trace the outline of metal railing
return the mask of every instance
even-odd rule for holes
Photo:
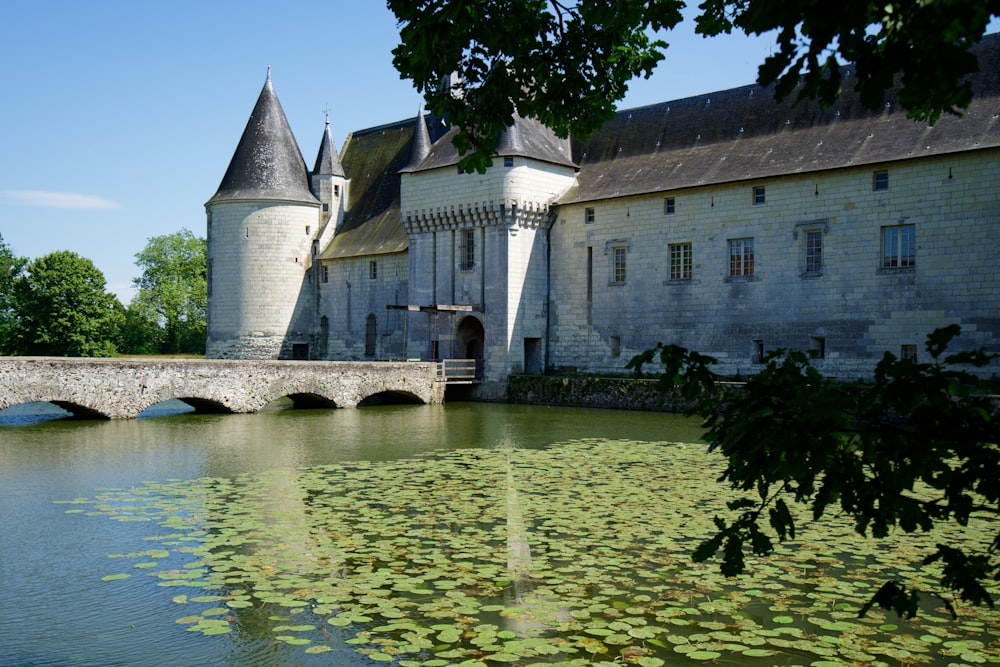
[[[437,373],[437,380],[452,384],[471,384],[480,382],[482,375],[482,360],[474,359],[443,359],[438,362]]]

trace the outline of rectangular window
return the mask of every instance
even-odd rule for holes
[[[595,213],[594,208],[589,208],[585,208],[585,224],[592,224],[595,220]]]
[[[340,195],[340,186],[336,184],[333,187],[333,193],[335,197],[339,197]]]
[[[321,283],[329,283],[329,267],[325,264],[321,264]]]
[[[818,274],[822,273],[823,267],[822,254],[823,236],[823,232],[818,230],[807,231],[805,235],[806,252],[805,259],[805,272],[808,274]]]
[[[675,197],[668,197],[664,199],[664,215],[673,215],[675,212]]]
[[[459,268],[463,271],[469,271],[473,269],[475,265],[475,242],[473,229],[465,229],[460,231],[459,262]]]
[[[503,166],[506,168],[512,168],[514,165],[514,158],[509,156],[503,158]]]
[[[759,205],[764,204],[766,200],[765,195],[765,186],[753,186],[753,205]]]
[[[900,358],[904,360],[917,361],[917,344],[901,344]]]
[[[888,190],[889,184],[889,175],[887,170],[878,170],[873,172],[872,183],[872,187],[873,191],[881,191]]]
[[[377,261],[372,259],[369,263],[369,279],[377,279],[378,274],[377,269]]]
[[[754,239],[752,238],[729,239],[729,277],[754,276]]]
[[[881,268],[910,268],[915,266],[916,243],[915,238],[915,224],[904,224],[882,227],[882,255]]]
[[[617,284],[624,284],[626,280],[626,247],[622,246],[616,246],[612,248],[612,283]]]
[[[680,243],[678,244],[669,244],[669,279],[672,281],[680,281],[691,280],[692,276],[692,243]]]
[[[610,351],[610,357],[619,357],[621,354],[621,345],[620,336],[615,335],[609,337]]]

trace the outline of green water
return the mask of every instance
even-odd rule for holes
[[[904,577],[922,587],[934,587],[935,575],[917,564],[935,540],[958,544],[997,532],[995,522],[916,538],[902,535],[878,542],[857,538],[849,521],[834,517],[817,526],[799,515],[799,539],[752,563],[746,576],[724,579],[714,564],[692,564],[689,555],[733,496],[716,482],[723,462],[697,442],[701,431],[695,421],[667,414],[463,403],[296,412],[283,403],[256,415],[183,414],[174,401],[135,421],[67,421],[50,405],[19,406],[0,414],[0,666],[199,665],[398,665],[402,667],[480,666],[485,664],[672,667],[711,664],[743,667],[863,665],[971,665],[1000,663],[1000,612],[963,608],[954,621],[929,597],[916,621],[900,621],[877,610],[862,620],[855,613],[886,577]]]
[[[385,461],[402,459],[440,448],[540,447],[580,437],[608,437],[647,440],[697,438],[696,424],[674,415],[488,404],[454,403],[441,406],[385,406],[356,409],[301,411],[276,408],[252,415],[171,414],[118,421],[45,420],[60,411],[47,404],[19,406],[0,413],[0,648],[0,665],[68,666],[127,665],[234,665],[375,664],[360,658],[317,656],[311,660],[300,648],[281,645],[265,632],[255,634],[252,627],[226,637],[196,637],[175,623],[178,615],[172,592],[138,576],[112,586],[100,579],[114,564],[107,555],[143,548],[143,538],[162,532],[146,524],[116,522],[70,514],[53,501],[95,496],[101,488],[130,488],[151,481],[222,477],[354,460]],[[177,406],[166,405],[162,411],[173,412]]]

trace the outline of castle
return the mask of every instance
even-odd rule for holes
[[[955,349],[1000,348],[1000,36],[992,35],[976,46],[980,70],[972,79],[975,99],[961,117],[947,115],[931,126],[910,121],[891,95],[879,110],[866,110],[850,92],[831,107],[776,102],[770,90],[753,85],[623,111],[587,140],[562,140],[534,120],[520,119],[499,137],[493,166],[485,174],[461,172],[448,125],[431,114],[351,133],[338,154],[327,122],[312,171],[308,169],[268,77],[221,184],[207,205],[209,299],[207,355],[211,358],[380,360],[461,358],[481,361],[481,396],[500,396],[510,373],[548,371],[621,372],[631,356],[660,342],[677,344],[717,357],[720,374],[751,374],[769,349],[813,349],[820,372],[842,378],[866,377],[885,353],[920,358],[928,332],[954,322],[963,328]]]

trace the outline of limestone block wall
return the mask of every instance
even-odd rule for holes
[[[659,342],[679,344],[718,357],[720,373],[754,373],[759,351],[780,348],[812,349],[822,354],[816,365],[829,375],[847,377],[866,376],[886,351],[899,355],[911,344],[923,355],[926,335],[939,325],[959,323],[964,335],[954,348],[1000,348],[1000,271],[996,270],[995,239],[1000,220],[1000,154],[993,149],[962,154],[683,190],[561,207],[551,232],[550,365],[593,372],[621,370],[633,355]],[[882,228],[911,224],[916,239],[915,266],[883,268]],[[731,239],[753,239],[753,276],[730,277],[730,243]],[[692,275],[677,280],[670,273],[672,244],[690,244]],[[807,232],[821,233],[821,269],[807,272]],[[615,247],[624,249],[624,280],[615,280]],[[887,173],[887,189],[875,189],[875,171]],[[593,208],[593,223],[586,222],[586,208]]]
[[[520,157],[513,157],[513,166],[505,168],[503,158],[496,157],[492,168],[485,173],[458,173],[456,166],[401,175],[401,208],[404,218],[426,216],[433,213],[473,209],[478,206],[528,207],[537,202],[548,204],[572,185],[574,178],[574,169]]]
[[[325,332],[321,324],[317,345],[319,358],[345,360],[397,360],[405,358],[404,331],[408,314],[405,310],[389,309],[388,305],[405,305],[407,301],[408,275],[409,269],[406,252],[327,260],[318,268],[319,316],[327,321]],[[369,316],[374,316],[376,334],[373,348],[368,339]]]
[[[307,340],[314,319],[315,305],[305,280],[312,261],[311,246],[319,224],[317,205],[261,201],[233,201],[208,204],[208,247],[209,279],[207,356],[211,358],[237,358],[264,359],[290,356],[291,339]]]

